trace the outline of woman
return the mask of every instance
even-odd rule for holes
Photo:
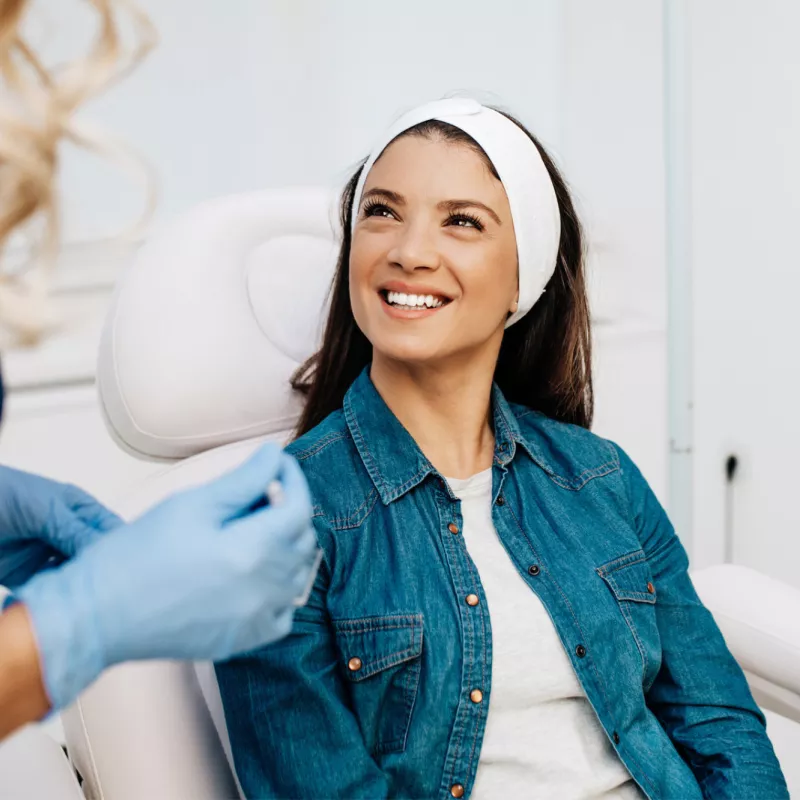
[[[309,398],[292,451],[300,461],[314,495],[316,532],[326,558],[309,604],[296,615],[293,634],[282,642],[217,667],[239,778],[252,797],[680,797],[788,797],[787,790],[765,730],[765,721],[709,612],[701,604],[687,575],[687,555],[646,482],[622,449],[588,432],[592,417],[590,339],[581,232],[565,183],[539,143],[515,120],[469,100],[446,100],[410,111],[393,126],[349,183],[342,200],[343,240],[323,346],[297,382]]]

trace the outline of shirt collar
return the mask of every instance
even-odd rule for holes
[[[440,475],[424,455],[410,434],[388,407],[371,380],[368,365],[353,383],[344,398],[343,409],[348,428],[364,465],[384,504],[389,504],[418,485],[430,474]],[[495,437],[494,464],[505,467],[515,458],[517,445],[521,445],[531,458],[550,473],[539,448],[522,434],[515,413],[495,383],[492,389],[492,407]]]

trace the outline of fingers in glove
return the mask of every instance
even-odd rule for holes
[[[262,446],[241,465],[212,482],[196,490],[204,505],[217,521],[222,522],[236,518],[248,512],[251,508],[264,501],[266,488],[269,482],[278,478],[281,468],[284,455],[280,447],[272,442]]]
[[[87,525],[101,532],[107,532],[114,529],[124,523],[121,518],[101,503],[94,497],[77,486],[71,485],[65,485],[64,502],[65,506]]]
[[[71,512],[66,512],[57,524],[57,529],[51,532],[48,538],[48,543],[68,558],[74,558],[79,552],[106,534],[87,524],[76,515]]]
[[[241,545],[255,554],[283,551],[296,556],[310,555],[316,547],[316,535],[313,531],[310,517],[303,508],[299,509],[287,506],[262,508],[226,526],[223,536],[233,535]]]

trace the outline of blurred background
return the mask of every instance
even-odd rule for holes
[[[126,242],[114,236],[139,215],[146,198],[142,186],[108,161],[65,144],[61,165],[62,237],[55,297],[62,324],[36,347],[12,347],[2,355],[10,395],[0,441],[0,461],[80,484],[106,502],[163,465],[135,459],[115,446],[103,426],[93,385],[98,336],[117,279],[144,237],[200,201],[226,194],[289,185],[339,185],[387,122],[410,105],[462,91],[507,108],[523,119],[555,156],[573,189],[588,232],[596,354],[597,432],[625,446],[671,512],[696,568],[732,559],[800,587],[800,511],[793,467],[800,444],[800,419],[795,409],[800,391],[800,317],[795,308],[800,282],[795,243],[800,200],[800,52],[796,46],[800,6],[787,0],[691,0],[668,9],[669,0],[463,0],[458,5],[421,0],[382,4],[360,0],[139,0],[161,39],[155,50],[130,76],[81,109],[80,117],[113,132],[137,151],[155,175],[160,196],[147,230]],[[84,51],[96,33],[96,14],[80,0],[33,3],[27,33],[42,57],[54,65]],[[692,284],[669,297],[676,270]],[[670,481],[671,464],[687,481]]]

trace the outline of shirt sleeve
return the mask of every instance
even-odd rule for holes
[[[388,779],[369,754],[347,696],[346,686],[339,672],[337,653],[327,613],[325,600],[329,578],[328,566],[323,562],[307,605],[296,611],[293,629],[288,638],[215,666],[238,777],[247,798],[387,798],[389,793]]]
[[[627,490],[636,529],[649,562],[657,592],[656,615],[662,646],[662,666],[646,697],[647,704],[669,736],[677,750],[692,771],[705,797],[721,800],[728,798],[789,798],[788,790],[772,745],[767,735],[765,718],[753,699],[743,672],[729,650],[713,617],[700,601],[689,575],[689,559],[666,514],[638,468],[621,449],[617,448],[620,454],[622,477]]]

